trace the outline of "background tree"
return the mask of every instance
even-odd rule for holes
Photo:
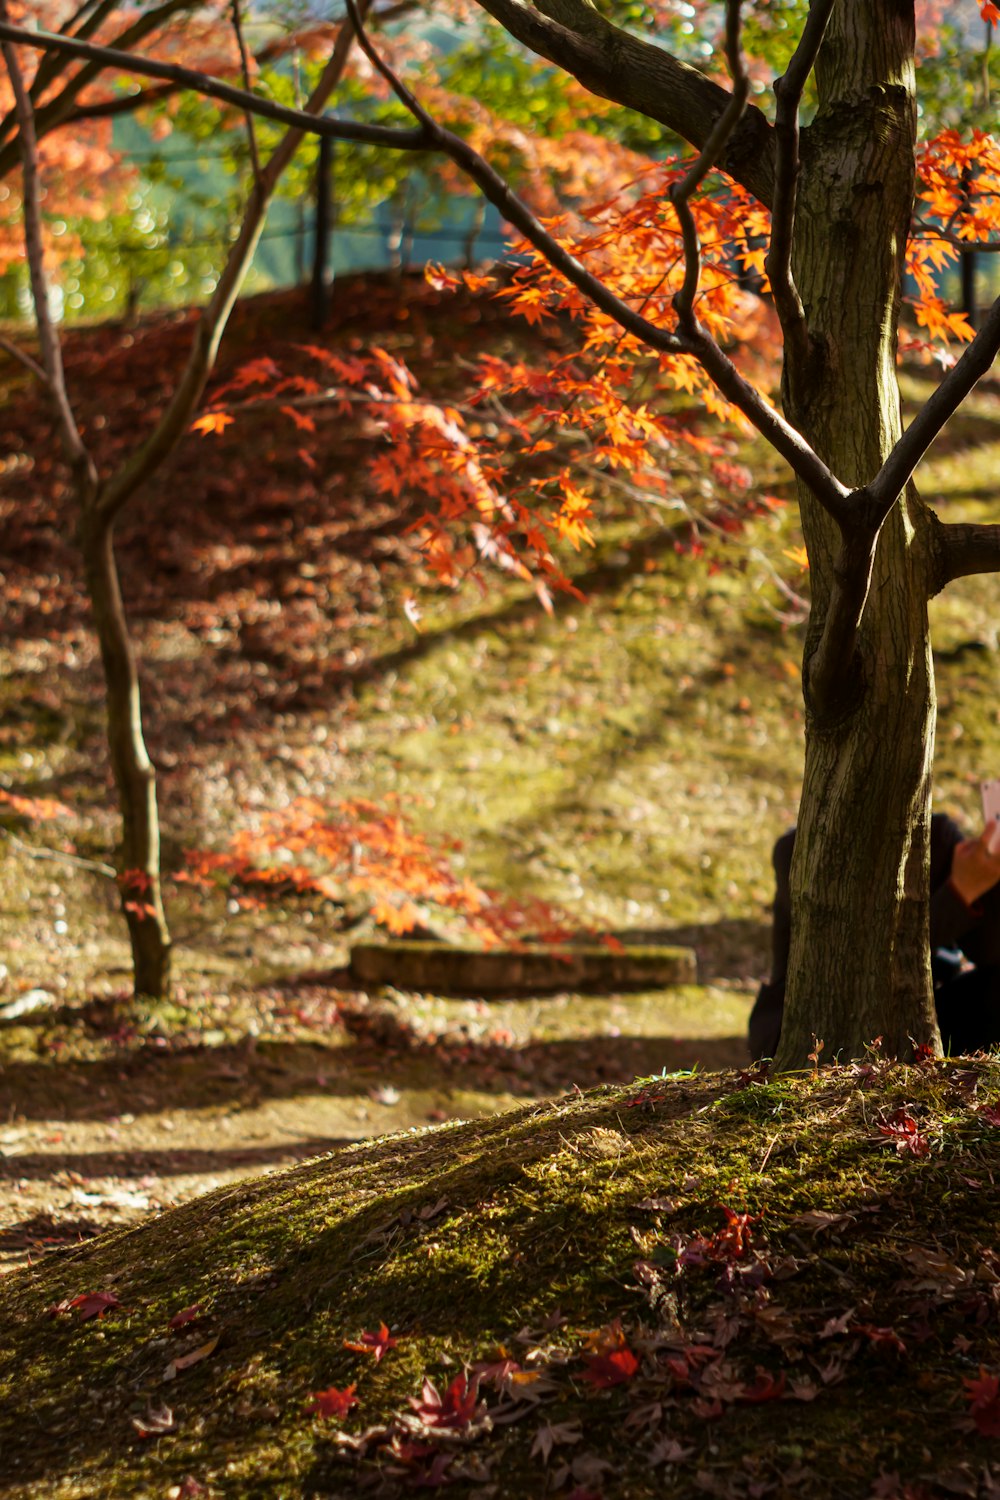
[[[937,1044],[927,952],[928,820],[934,708],[927,599],[953,578],[1000,564],[1000,528],[944,525],[912,488],[914,465],[1000,348],[1000,301],[931,400],[902,434],[895,366],[902,284],[916,183],[915,7],[892,0],[822,0],[781,13],[801,23],[776,93],[773,122],[748,100],[755,83],[744,57],[743,6],[725,6],[725,50],[732,86],[728,90],[580,0],[533,7],[520,0],[488,0],[487,9],[518,41],[573,75],[591,92],[649,117],[689,140],[700,153],[692,166],[663,175],[658,206],[646,194],[620,220],[648,248],[650,219],[669,221],[672,252],[644,278],[610,231],[590,244],[604,277],[595,276],[466,140],[440,126],[363,37],[366,54],[417,122],[394,136],[397,147],[441,152],[467,173],[571,291],[568,303],[624,330],[623,348],[699,369],[787,461],[796,474],[814,595],[803,669],[807,728],[805,776],[793,881],[794,934],[780,1063],[802,1063],[818,1031],[831,1051],[857,1055],[876,1034],[895,1055],[917,1042]],[[739,203],[739,189],[772,215],[765,267],[785,337],[781,416],[731,363],[708,316],[719,275],[703,286],[703,223],[691,203],[706,182]],[[933,207],[944,220],[940,248],[994,231],[998,166],[996,142],[979,132],[968,142],[944,138],[921,149]],[[90,57],[85,45],[3,29],[1,35]],[[508,545],[521,517],[495,502],[491,519]],[[123,64],[152,77],[180,79],[180,71],[134,59]],[[363,128],[337,121],[322,128],[342,139],[366,139]],[[927,295],[922,312],[929,328],[949,320]],[[519,290],[522,306],[545,300],[552,288]],[[746,15],[768,21],[771,8],[746,6]],[[807,126],[800,118],[808,89],[813,102]],[[996,20],[996,6],[984,3],[981,18]]]

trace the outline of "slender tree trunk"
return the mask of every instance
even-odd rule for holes
[[[81,522],[79,538],[84,561],[86,582],[101,652],[106,692],[107,733],[111,762],[122,814],[122,842],[119,878],[123,913],[127,923],[132,952],[135,994],[164,999],[170,984],[171,941],[163,906],[160,875],[160,840],[155,775],[143,738],[138,672],[122,599],[114,550],[112,525],[90,511]]]
[[[895,505],[879,537],[849,695],[830,703],[811,690],[809,668],[829,602],[840,539],[836,526],[806,491],[800,497],[814,596],[805,652],[806,748],[804,784],[792,874],[792,943],[779,1067],[802,1066],[816,1037],[824,1041],[823,1059],[860,1055],[877,1036],[891,1055],[907,1055],[911,1042],[938,1044],[928,953],[929,808],[935,703],[928,625],[929,516],[912,490]],[[812,358],[801,368],[785,367],[785,402],[791,418],[843,481],[860,486],[873,478],[901,430],[895,356],[903,254],[914,189],[914,5],[896,0],[844,0],[835,10],[817,66],[818,111],[803,141],[795,270],[812,340]]]

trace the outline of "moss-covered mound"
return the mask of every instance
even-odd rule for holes
[[[386,1138],[215,1194],[12,1277],[0,1286],[0,1493],[9,1496],[387,1496],[445,1484],[454,1495],[696,1496],[921,1496],[990,1494],[989,1466],[1000,1454],[1000,1066],[991,1062],[895,1067],[872,1063],[766,1084],[745,1075],[661,1078],[563,1099],[482,1121]]]

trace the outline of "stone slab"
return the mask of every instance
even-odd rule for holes
[[[351,950],[350,972],[360,985],[391,985],[402,990],[462,996],[557,993],[562,991],[603,992],[656,989],[697,982],[697,967],[694,949],[671,946],[627,947],[619,950],[603,945],[558,947],[529,946],[523,949],[481,949],[438,942],[402,940],[358,945]]]

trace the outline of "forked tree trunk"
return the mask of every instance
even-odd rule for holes
[[[138,671],[120,590],[111,525],[91,513],[84,516],[79,535],[87,584],[104,670],[108,745],[122,816],[122,839],[119,879],[122,907],[130,938],[136,995],[163,998],[169,993],[171,941],[163,906],[160,875],[160,845],[155,772],[146,749],[142,729]]]
[[[807,492],[799,494],[812,575],[813,605],[805,652],[806,748],[804,783],[792,874],[792,939],[779,1067],[802,1066],[817,1037],[825,1042],[822,1058],[857,1057],[878,1036],[891,1055],[907,1055],[912,1040],[938,1045],[928,953],[929,805],[936,702],[928,630],[929,516],[913,491],[896,503],[880,535],[853,674],[854,691],[835,702],[820,701],[810,687],[809,666],[829,600],[839,539],[836,526]],[[811,367],[785,370],[785,402],[791,418],[843,482],[860,485],[873,478],[902,429],[894,361],[902,266],[914,188],[914,5],[896,0],[844,0],[835,8],[817,68],[818,111],[803,143],[795,271],[816,353]]]

